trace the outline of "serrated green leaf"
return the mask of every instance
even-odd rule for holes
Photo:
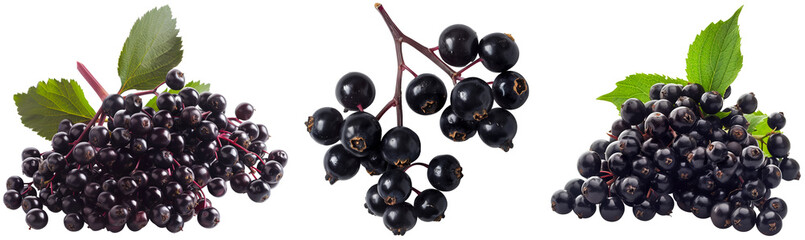
[[[182,38],[177,36],[179,31],[176,27],[176,20],[172,18],[171,11],[167,5],[149,11],[135,22],[121,52],[118,65],[118,71],[121,82],[120,94],[130,89],[145,90],[152,89],[164,81],[168,71],[178,65],[182,59]]]
[[[195,89],[200,93],[207,92],[210,88],[210,84],[208,83],[202,83],[199,81],[192,81],[185,84],[185,88],[190,87],[194,88]],[[146,103],[145,107],[150,107],[158,111],[158,107],[156,105],[156,97],[157,96],[153,97]],[[163,92],[167,91],[173,94],[176,94],[180,92],[180,90],[165,89]]]
[[[644,102],[649,101],[649,91],[651,86],[657,83],[672,83],[686,85],[687,81],[677,78],[671,78],[663,75],[653,74],[638,73],[626,77],[625,79],[616,83],[616,88],[611,92],[596,98],[599,100],[608,101],[614,104],[619,111],[621,106],[628,98],[637,98]]]
[[[734,81],[742,67],[742,63],[743,57],[740,50],[740,39],[738,23],[738,18],[742,9],[742,7],[736,11],[732,17],[725,21],[720,21],[716,23],[712,23],[695,38],[694,42],[690,45],[686,64],[687,79],[691,82],[700,84],[704,87],[705,91],[717,91],[722,94],[730,84]]]
[[[49,140],[58,130],[58,126],[61,120],[68,119],[75,123],[80,122],[86,122],[93,118],[95,113],[87,101],[81,88],[76,81],[64,79],[58,80],[52,78],[47,81],[41,81],[34,87],[30,87],[26,93],[19,93],[14,95],[14,100],[17,107],[17,111],[24,126],[30,128],[39,135]]]

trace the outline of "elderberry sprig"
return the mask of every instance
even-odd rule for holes
[[[209,85],[198,82],[186,83],[184,73],[173,68],[181,59],[181,39],[177,37],[178,30],[167,6],[147,12],[135,25],[121,52],[118,68],[122,84],[117,93],[109,94],[83,63],[77,62],[78,70],[102,101],[101,107],[93,112],[78,85],[72,80],[42,82],[15,97],[23,123],[50,140],[51,150],[42,152],[31,146],[22,151],[22,174],[32,179],[28,182],[17,176],[8,177],[3,201],[6,207],[13,210],[21,208],[26,214],[26,222],[30,229],[43,229],[50,221],[44,209],[65,213],[64,226],[71,231],[78,231],[86,227],[96,231],[104,229],[117,233],[127,227],[132,231],[139,231],[150,223],[174,233],[183,230],[184,223],[196,216],[200,226],[213,229],[220,221],[220,214],[204,191],[205,186],[212,197],[224,196],[229,186],[237,193],[245,193],[253,202],[264,202],[282,178],[289,156],[282,150],[267,151],[268,127],[250,121],[256,109],[250,103],[240,103],[235,109],[235,117],[226,117],[227,100],[222,94],[208,92]],[[153,108],[143,104],[141,96],[153,95]],[[159,92],[161,85],[167,85],[170,91]],[[144,43],[145,39],[160,39],[155,43]],[[160,52],[147,54],[152,48],[159,48]],[[128,90],[142,90],[125,95]]]
[[[427,164],[416,161],[420,158],[421,144],[418,134],[403,125],[403,106],[407,105],[413,112],[422,115],[431,115],[443,110],[440,125],[445,136],[454,141],[465,141],[477,133],[486,145],[507,151],[514,146],[512,142],[517,130],[517,122],[509,111],[521,107],[528,98],[528,86],[523,75],[509,70],[519,59],[519,50],[511,35],[499,33],[490,34],[480,40],[471,28],[460,24],[449,26],[441,33],[438,47],[428,48],[403,33],[393,21],[381,4],[374,5],[391,32],[397,59],[397,67],[394,94],[375,116],[366,111],[374,101],[376,92],[374,84],[367,75],[357,72],[346,73],[336,84],[336,98],[346,112],[356,111],[345,117],[337,109],[329,107],[320,108],[304,123],[312,139],[321,145],[333,145],[324,155],[325,180],[333,184],[340,180],[347,180],[356,175],[362,165],[370,175],[380,175],[378,182],[367,190],[364,205],[372,215],[381,216],[387,228],[396,235],[402,235],[414,227],[418,219],[422,221],[439,221],[444,218],[447,202],[443,192],[455,190],[464,174],[457,159],[449,155],[436,156]],[[448,92],[444,82],[435,75],[428,73],[417,74],[405,61],[402,54],[403,43],[409,45],[427,58],[448,75],[453,85],[449,106],[445,107],[448,99]],[[433,188],[420,191],[414,187],[406,171],[413,166],[423,166],[428,168],[427,177]],[[482,63],[489,71],[499,73],[494,82],[488,82],[476,77],[463,78],[462,73],[478,63]],[[384,133],[379,120],[392,108],[396,109],[397,125]],[[406,72],[413,76],[405,91],[405,104],[403,100],[403,76]],[[412,204],[407,202],[412,191],[418,195]],[[492,108],[496,101],[500,108]],[[451,67],[461,67],[457,71]]]

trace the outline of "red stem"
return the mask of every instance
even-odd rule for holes
[[[93,118],[87,123],[87,127],[83,130],[78,139],[71,143],[73,146],[79,143],[82,139],[88,132],[92,125],[94,125],[101,115],[103,114],[102,109],[99,108]],[[71,151],[72,153],[72,148]]]
[[[412,69],[407,66],[408,65],[403,64],[401,67],[405,70],[406,70],[412,75],[415,77],[419,76],[415,73],[414,73]]]
[[[194,179],[193,182],[199,189],[198,192],[200,192],[203,197],[203,201],[202,201],[206,206],[206,198],[207,200],[205,193],[201,190],[203,189]],[[202,208],[203,208],[207,207],[203,205]]]
[[[219,141],[222,139],[239,148],[244,151],[249,152],[251,152],[235,142],[236,141],[231,140],[220,135],[218,137]],[[259,154],[255,154],[258,158],[263,164],[267,164],[266,163]]]
[[[453,83],[456,84],[456,72],[440,59],[431,49],[426,47],[405,35],[400,30],[392,20],[382,5],[378,3],[374,5],[378,11],[381,15],[389,28],[393,37],[395,41],[395,45],[401,45],[403,42],[408,44],[416,50],[421,53],[435,64],[446,73],[453,79]],[[402,54],[400,50],[397,53],[398,57],[398,61],[402,59]]]
[[[133,171],[131,172],[133,173],[138,169],[141,159],[138,158],[138,160],[135,166]]]
[[[242,121],[236,118],[231,117],[229,118],[228,119],[228,120],[233,121],[235,121],[239,123],[242,123]]]
[[[381,111],[377,114],[376,119],[378,120],[392,107],[397,106],[396,101],[397,100],[393,99],[387,103]]]
[[[98,117],[98,120],[96,120],[96,124],[99,126],[103,126],[102,125],[105,121],[106,115],[104,113],[100,113],[102,114]],[[87,128],[87,129],[92,128],[92,125],[88,125]]]
[[[151,94],[157,95],[157,91],[155,90],[146,90],[148,91],[144,91],[133,93],[134,95],[141,96]]]
[[[616,179],[614,176],[613,178],[606,182],[608,186],[611,186],[616,180]]]
[[[377,3],[374,5],[384,20],[392,35],[394,42],[397,61],[397,70],[395,91],[393,100],[397,103],[401,103],[402,72],[406,69],[410,71],[405,64],[405,63],[402,53],[402,43],[406,43],[413,48],[418,51],[449,75],[455,86],[456,80],[458,76],[456,72],[440,59],[431,49],[426,47],[405,35],[401,31],[392,20],[381,4]],[[396,104],[397,120],[397,126],[403,126],[403,113],[401,104]]]
[[[87,124],[87,126],[82,132],[76,140],[69,144],[70,145],[72,146],[70,150],[64,157],[66,162],[69,163],[67,160],[74,149],[78,143],[80,143],[83,138],[88,132],[89,130],[95,123],[103,113],[102,114],[102,109],[98,109],[96,113],[92,119]]]
[[[141,112],[148,116],[150,118],[154,117],[152,116],[148,113],[148,112],[143,109],[142,111],[141,109]]]
[[[32,182],[28,184],[28,188],[21,193],[19,194],[21,195],[25,195],[32,187],[33,182]]]
[[[406,171],[412,167],[417,165],[424,166],[426,168],[427,168],[430,166],[427,164],[419,162],[415,162],[403,169],[403,171]]]
[[[94,90],[99,97],[103,100],[108,96],[108,94],[104,88],[102,86],[97,80],[81,62],[77,62],[77,68],[80,73],[90,85]]]
[[[412,190],[413,191],[418,195],[422,193],[420,191],[413,187],[411,188]]]
[[[461,76],[461,74],[476,64],[482,61],[482,60],[483,59],[479,58],[475,60],[468,65],[457,72],[456,71],[456,76]]]

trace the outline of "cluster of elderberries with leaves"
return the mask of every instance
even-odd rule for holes
[[[797,161],[789,157],[790,141],[780,130],[786,125],[785,115],[779,111],[768,115],[758,111],[758,100],[753,92],[739,96],[735,105],[724,103],[731,94],[730,86],[740,72],[743,57],[740,51],[740,39],[737,21],[742,9],[738,9],[730,19],[711,24],[696,37],[689,49],[687,61],[687,81],[654,74],[634,74],[616,84],[618,88],[598,99],[613,102],[620,112],[620,118],[613,123],[608,140],[597,140],[577,160],[577,171],[584,179],[573,179],[551,197],[551,208],[559,214],[575,213],[579,218],[590,218],[598,210],[602,218],[608,221],[619,221],[628,205],[637,219],[647,221],[658,215],[670,215],[676,204],[682,210],[703,219],[709,218],[716,228],[734,228],[742,233],[756,227],[763,235],[774,235],[781,231],[787,211],[786,202],[771,195],[771,191],[779,186],[783,180],[799,180],[800,167]]]
[[[482,141],[489,146],[507,151],[513,147],[513,139],[517,131],[517,121],[509,111],[520,107],[526,102],[529,92],[528,85],[524,77],[518,73],[510,70],[519,59],[519,49],[511,35],[500,33],[489,34],[479,40],[475,32],[467,26],[458,24],[447,27],[440,35],[438,47],[428,48],[403,34],[389,16],[382,5],[376,4],[376,8],[391,31],[397,56],[396,86],[393,97],[375,116],[365,111],[375,99],[375,87],[370,78],[362,73],[352,72],[343,76],[336,85],[336,98],[346,111],[355,111],[345,118],[336,108],[326,107],[317,110],[305,123],[310,136],[321,145],[333,145],[324,156],[325,179],[332,184],[339,180],[347,180],[356,175],[362,164],[370,175],[381,175],[377,184],[370,187],[365,197],[365,206],[371,215],[382,216],[386,227],[396,235],[402,235],[415,226],[417,219],[428,222],[441,220],[447,207],[447,201],[443,193],[455,189],[464,175],[458,160],[450,155],[435,156],[428,164],[415,162],[419,158],[421,147],[419,136],[412,130],[403,126],[402,81],[405,71],[415,76],[405,89],[405,100],[412,111],[421,115],[430,115],[442,111],[440,126],[443,133],[447,138],[458,142],[467,140],[477,133]],[[449,76],[454,86],[450,95],[450,105],[445,107],[448,97],[444,82],[432,73],[417,74],[405,64],[402,54],[402,43],[408,44],[429,59]],[[434,188],[420,191],[413,187],[412,182],[406,171],[416,165],[427,167],[427,178]],[[490,71],[498,74],[494,81],[488,82],[476,77],[463,78],[461,73],[479,62]],[[383,134],[379,120],[390,108],[396,108],[397,126]],[[406,202],[412,191],[418,194],[413,205]],[[453,70],[450,66],[464,67],[458,71]],[[495,102],[500,108],[493,108]]]
[[[33,179],[27,183],[19,175],[8,178],[3,201],[6,208],[24,210],[26,222],[31,229],[41,229],[50,222],[46,210],[65,213],[64,226],[71,231],[79,231],[85,226],[94,231],[105,229],[117,233],[126,227],[135,232],[152,223],[171,232],[181,231],[185,223],[197,216],[198,223],[205,228],[215,227],[220,222],[220,214],[204,191],[215,197],[223,196],[229,187],[237,193],[246,193],[253,202],[264,202],[282,177],[288,158],[283,150],[267,151],[266,143],[270,136],[265,125],[248,121],[256,111],[250,103],[241,103],[234,108],[234,117],[226,117],[227,101],[223,95],[209,92],[209,85],[197,81],[186,83],[184,73],[175,68],[182,59],[182,42],[169,6],[151,10],[135,22],[121,52],[118,65],[121,86],[117,93],[109,94],[82,63],[78,63],[78,70],[103,101],[99,110],[93,111],[78,84],[72,80],[47,80],[14,97],[22,123],[50,141],[51,150],[41,152],[31,146],[22,151],[22,174]],[[140,96],[157,95],[144,105]],[[169,89],[159,92],[161,85],[167,85]]]

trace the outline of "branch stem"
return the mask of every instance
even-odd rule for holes
[[[108,94],[104,88],[102,86],[97,80],[81,62],[77,62],[77,69],[87,82],[93,89],[102,101],[108,96]]]
[[[392,99],[392,101],[391,99],[377,115],[376,118],[378,121],[390,108],[395,106],[396,105],[396,99]]]
[[[397,71],[395,93],[392,101],[396,101],[397,123],[398,127],[403,125],[403,113],[401,104],[402,76],[403,71],[409,71],[412,75],[417,76],[405,63],[402,52],[402,44],[405,43],[412,47],[434,63],[448,75],[449,75],[454,85],[458,82],[456,81],[461,78],[459,73],[454,70],[450,67],[435,54],[435,49],[426,47],[405,35],[392,20],[382,5],[378,3],[375,6],[389,29],[391,33],[394,43],[397,61]],[[378,113],[378,118],[383,115]],[[385,113],[387,109],[380,112]]]

